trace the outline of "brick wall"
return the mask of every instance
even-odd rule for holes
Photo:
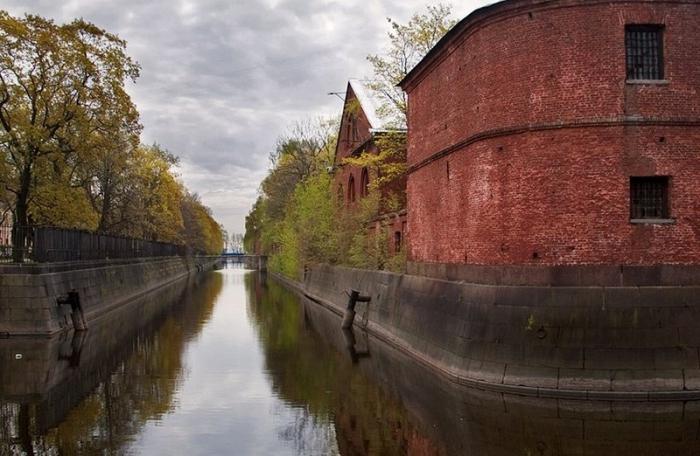
[[[700,69],[700,3],[681,2],[527,1],[502,2],[460,22],[456,30],[403,84],[409,94],[408,201],[409,258],[414,261],[479,264],[646,264],[669,263],[695,264],[700,262]],[[663,24],[665,81],[642,84],[625,82],[625,24]],[[629,178],[648,175],[670,175],[670,224],[630,224]]]

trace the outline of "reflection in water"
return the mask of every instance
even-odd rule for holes
[[[201,329],[211,315],[214,302],[223,285],[221,275],[211,274],[194,283],[183,281],[132,303],[93,322],[87,332],[66,334],[50,339],[12,339],[0,341],[0,367],[3,373],[0,394],[7,401],[2,404],[2,421],[5,425],[0,430],[0,455],[21,451],[29,454],[91,454],[104,452],[118,454],[147,421],[155,419],[172,410],[172,397],[181,380],[182,366],[180,357],[184,344]],[[17,354],[23,355],[21,360],[15,359]]]
[[[357,349],[358,343],[353,344],[353,357],[323,336],[330,334],[334,342],[344,341],[339,319],[322,309],[299,305],[297,298],[274,282],[265,283],[255,275],[246,276],[248,292],[252,295],[248,301],[251,318],[260,337],[265,355],[266,366],[275,392],[291,406],[303,408],[304,412],[299,418],[303,424],[317,420],[333,422],[339,453],[345,455],[386,454],[439,454],[439,450],[421,434],[407,417],[401,405],[352,364],[359,351],[367,355],[367,349]],[[286,434],[294,436],[295,444],[303,443],[305,429],[296,422]]]
[[[0,339],[0,454],[138,454],[453,455],[643,455],[700,454],[700,405],[696,403],[617,403],[536,399],[472,390],[449,383],[363,332],[342,332],[339,317],[314,303],[300,299],[258,273],[233,268],[207,274],[194,283],[178,283],[91,324],[89,331],[50,339]]]

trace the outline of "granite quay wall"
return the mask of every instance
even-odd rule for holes
[[[697,431],[700,420],[700,401],[655,402],[589,401],[564,398],[531,398],[515,394],[470,388],[450,382],[427,368],[412,361],[408,355],[391,347],[361,330],[355,330],[352,336],[338,330],[341,319],[309,299],[302,299],[305,325],[321,336],[324,343],[345,354],[353,366],[391,395],[398,398],[415,419],[414,423],[428,436],[445,445],[445,454],[504,455],[538,454],[577,455],[626,455],[699,454],[700,448]]]
[[[214,268],[220,257],[189,257],[148,258],[125,260],[109,260],[23,265],[0,265],[0,335],[51,335],[74,327],[73,318],[74,308],[69,304],[60,304],[69,292],[77,292],[83,316],[89,327],[90,322],[105,313],[155,289],[169,285],[194,273]]]
[[[42,435],[58,425],[72,409],[92,393],[99,384],[110,378],[116,367],[123,364],[153,338],[169,319],[183,320],[185,325],[197,325],[198,318],[186,318],[188,312],[196,312],[201,306],[197,293],[206,289],[215,276],[199,274],[191,274],[167,287],[158,288],[92,321],[88,331],[65,331],[49,337],[13,337],[0,340],[0,398],[16,404],[29,405],[34,422],[36,434]],[[4,417],[10,421],[11,414]]]
[[[700,398],[700,332],[700,284],[689,279],[676,285],[644,286],[629,284],[598,286],[507,285],[495,283],[475,283],[321,265],[308,270],[301,290],[306,296],[340,314],[344,311],[348,298],[344,291],[353,288],[371,297],[370,303],[357,303],[355,325],[406,352],[414,358],[456,382],[483,389],[543,397],[607,400],[680,400]]]

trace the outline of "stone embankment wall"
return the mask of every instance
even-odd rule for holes
[[[688,279],[682,285],[648,286],[628,285],[610,286],[536,286],[470,283],[417,276],[318,265],[308,271],[301,291],[307,296],[339,313],[343,312],[348,299],[345,290],[354,289],[372,297],[369,304],[357,303],[355,324],[397,347],[456,382],[484,389],[545,397],[618,400],[700,399],[700,331],[700,286]]]
[[[445,444],[444,454],[475,455],[561,455],[607,455],[626,456],[682,454],[700,454],[700,442],[696,433],[700,422],[700,403],[696,401],[682,401],[654,403],[643,402],[589,401],[548,398],[533,399],[521,395],[475,389],[448,382],[429,369],[412,362],[408,356],[357,330],[352,335],[338,330],[340,318],[308,299],[303,299],[304,319],[308,327],[320,335],[323,343],[331,345],[340,353],[346,353],[355,371],[359,370],[374,383],[380,384],[383,390],[398,398],[413,417],[419,430],[436,442]],[[415,451],[420,454],[434,453]]]
[[[14,337],[0,340],[0,397],[8,401],[26,404],[37,404],[35,430],[39,434],[43,434],[60,423],[73,407],[80,403],[99,383],[109,377],[115,368],[134,352],[139,335],[149,334],[163,323],[191,287],[207,277],[191,274],[186,278],[176,281],[170,285],[154,290],[90,322],[89,331],[66,331],[50,337]]]
[[[0,335],[50,335],[73,327],[72,314],[73,310],[70,304],[58,304],[71,290],[78,293],[84,318],[88,323],[101,315],[150,291],[168,285],[193,273],[212,269],[220,261],[218,257],[171,257],[167,258],[151,258],[132,260],[105,260],[93,262],[43,264],[20,266],[0,266]]]

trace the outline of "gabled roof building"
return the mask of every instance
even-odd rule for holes
[[[394,128],[380,112],[381,102],[365,82],[357,79],[351,79],[347,86],[336,149],[334,165],[335,170],[334,181],[335,189],[338,200],[347,210],[356,210],[359,200],[369,195],[371,182],[378,177],[375,169],[361,168],[344,163],[345,158],[358,157],[364,153],[379,153],[377,141],[378,136],[389,133],[405,135],[405,130]],[[395,254],[403,249],[406,225],[405,206],[405,177],[379,189],[381,196],[386,198],[391,193],[398,197],[401,206],[399,210],[389,210],[380,204],[380,213],[375,222],[375,228],[382,227],[389,231],[389,254]]]

